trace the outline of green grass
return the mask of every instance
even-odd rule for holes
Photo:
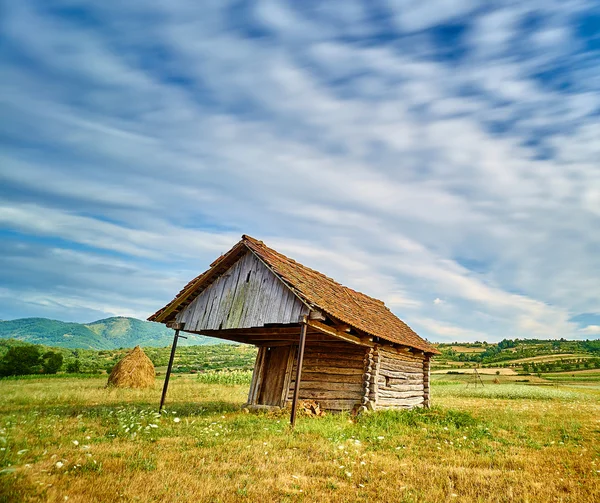
[[[442,386],[438,389],[438,385],[434,380],[433,384],[435,396],[440,397],[452,397],[457,398],[468,397],[498,399],[507,399],[514,400],[518,399],[541,400],[588,400],[589,396],[570,390],[548,386],[540,386],[516,384],[491,384],[476,387],[471,383],[468,387],[465,383],[460,386]]]
[[[354,417],[348,414],[328,414],[323,417],[299,417],[295,431],[290,429],[288,411],[257,414],[243,413],[240,408],[246,398],[248,386],[226,381],[247,376],[230,371],[173,377],[164,413],[157,413],[161,378],[151,390],[104,389],[106,378],[0,380],[0,501],[14,503],[26,501],[74,502],[204,502],[310,502],[380,501],[385,502],[534,502],[557,501],[581,503],[600,499],[600,433],[598,424],[599,394],[514,384],[491,385],[475,389],[460,384],[432,386],[432,409],[385,411]],[[559,391],[551,395],[530,395],[531,390]],[[204,378],[226,380],[217,384],[202,382]]]
[[[252,370],[215,370],[203,372],[198,374],[198,381],[205,384],[241,385],[248,384],[249,386],[252,376]]]

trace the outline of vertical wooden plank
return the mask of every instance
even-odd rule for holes
[[[228,271],[219,278],[215,284],[213,295],[213,300],[211,303],[211,308],[208,314],[208,318],[203,322],[203,326],[200,328],[211,329],[217,329],[218,327],[216,320],[219,310],[221,298],[224,290],[230,277],[230,271]]]
[[[284,380],[280,403],[281,403],[281,407],[285,407],[290,386],[292,372],[296,355],[297,346],[291,346],[289,351],[288,360],[285,372]]]
[[[200,331],[206,329],[260,327],[267,323],[297,323],[300,316],[308,312],[307,308],[286,285],[282,282],[260,261],[249,251],[219,277],[177,315],[179,320],[185,320],[187,326],[191,330]],[[245,281],[250,272],[249,282]]]
[[[257,399],[261,384],[262,384],[262,377],[264,365],[266,347],[260,347],[258,351],[256,359],[251,383],[249,393],[248,400],[248,404],[253,405],[257,404]]]
[[[246,280],[250,272],[251,274],[251,264],[249,260],[250,253],[246,253],[241,260],[239,277],[236,283],[236,287],[233,296],[231,305],[224,318],[223,328],[234,328],[239,326],[244,304],[246,302],[249,283]]]
[[[246,299],[238,327],[241,328],[247,328],[252,327],[252,316],[258,301],[258,297],[263,275],[268,272],[264,266],[258,267],[258,261],[253,254],[249,254],[250,267],[251,273],[249,285],[246,295]]]
[[[265,405],[282,406],[282,401],[283,392],[285,385],[286,373],[289,362],[289,357],[291,350],[291,346],[277,346],[268,348],[268,362],[265,366],[263,382],[259,395],[259,399],[258,403]]]
[[[231,312],[237,291],[240,283],[240,279],[244,264],[244,256],[241,259],[237,261],[231,269],[231,273],[224,287],[222,295],[220,300],[218,313],[215,320],[215,324],[218,329],[227,328],[225,327],[227,319]]]

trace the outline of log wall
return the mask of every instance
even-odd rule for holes
[[[365,356],[369,348],[344,342],[325,342],[306,344],[299,394],[299,400],[316,400],[324,409],[336,411],[350,410],[361,405],[364,394],[364,378]],[[292,401],[297,369],[297,359],[293,364],[292,377],[288,392],[288,402]]]
[[[429,395],[428,372],[428,362],[426,368],[424,363],[425,357],[405,352],[399,352],[392,348],[381,346],[376,349],[377,372],[374,378],[376,384],[371,391],[370,398],[372,402],[372,407],[377,409],[396,408],[410,408],[418,406],[428,406]],[[424,378],[427,371],[427,380]],[[427,388],[427,397],[425,393]]]

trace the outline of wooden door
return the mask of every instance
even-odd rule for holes
[[[262,377],[257,404],[264,405],[283,406],[287,395],[287,388],[290,382],[292,350],[291,346],[278,346],[274,347],[265,348]]]

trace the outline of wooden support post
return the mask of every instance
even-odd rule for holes
[[[183,324],[177,324],[175,328],[175,332],[170,357],[164,382],[160,405],[159,408],[159,412],[161,412],[165,401],[169,382],[170,376],[172,369],[175,353],[177,345],[178,339],[180,337],[179,333],[181,328],[183,328]]]
[[[307,321],[305,316],[301,323],[301,330],[298,354],[297,370],[296,374],[294,391],[292,403],[290,422],[293,429],[295,424],[297,408],[297,404],[299,392],[303,362],[307,329]]]

